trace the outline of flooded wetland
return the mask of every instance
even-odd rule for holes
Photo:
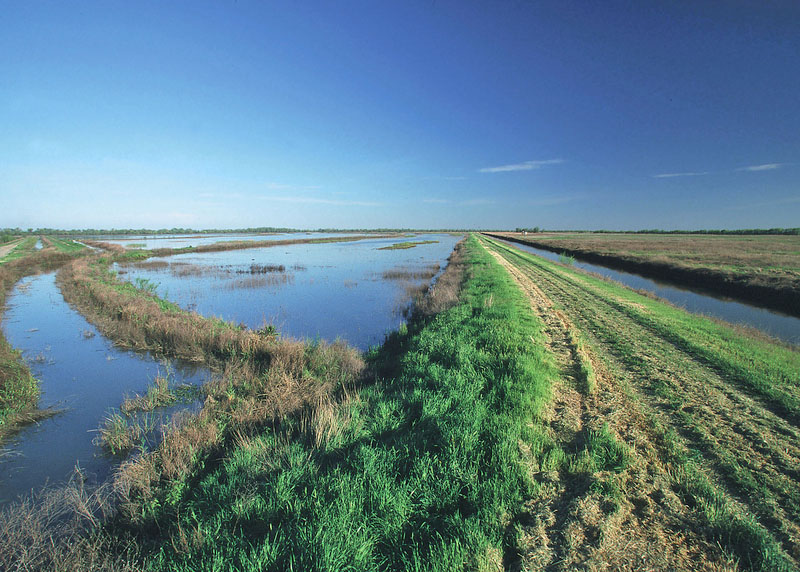
[[[420,237],[371,238],[347,243],[305,244],[158,257],[139,262],[114,264],[114,270],[122,280],[201,315],[220,318],[253,330],[269,330],[279,337],[329,341],[341,340],[363,351],[380,343],[404,322],[413,299],[420,297],[442,270],[459,237],[445,234]],[[156,377],[167,375],[171,387],[203,385],[212,375],[207,367],[117,347],[64,300],[52,272],[22,279],[8,297],[2,324],[5,337],[18,350],[41,385],[40,408],[53,408],[53,415],[22,428],[1,445],[0,454],[0,503],[7,503],[45,486],[66,482],[77,466],[89,481],[99,483],[108,478],[122,459],[99,445],[98,432],[105,421],[118,413],[124,398],[144,393]],[[166,239],[119,241],[130,249],[197,246],[220,241],[203,236],[200,242],[187,236]],[[156,409],[156,424],[175,411],[175,407]],[[422,240],[426,241],[411,248],[384,249],[388,246]],[[341,234],[306,235],[302,238],[330,238]]]
[[[256,329],[271,326],[282,335],[297,338],[343,339],[362,350],[382,342],[385,335],[396,329],[404,320],[403,312],[444,266],[459,237],[448,235],[422,236],[402,239],[367,239],[351,243],[307,244],[152,258],[144,262],[118,265],[117,271],[125,281],[150,285],[159,296],[206,316],[215,316]],[[406,248],[386,250],[387,246],[413,243],[420,240],[431,240],[427,244]]]
[[[572,566],[604,562],[597,538],[621,568],[628,564],[623,528],[642,531],[652,545],[638,547],[645,568],[718,569],[743,561],[753,570],[792,570],[800,514],[796,491],[800,406],[796,319],[757,321],[763,310],[482,234],[332,234],[291,236],[171,237],[75,242],[45,237],[39,250],[29,239],[25,256],[0,270],[6,289],[3,337],[22,354],[4,359],[23,363],[38,381],[40,418],[7,433],[0,452],[1,562],[34,560],[81,568],[88,559],[123,557],[150,570],[191,568],[195,559],[211,570],[219,557],[242,568],[341,567],[343,558],[366,570],[388,561],[405,570],[408,555],[450,550],[458,563],[507,541],[507,514],[517,514],[509,568],[530,568],[560,559]],[[437,530],[401,545],[392,545],[398,529]],[[672,554],[671,531],[680,529],[690,552]],[[319,543],[337,548],[321,555],[305,539],[311,526]],[[71,513],[78,528],[52,528]],[[748,328],[705,317],[713,313]],[[545,525],[552,542],[537,542]]]

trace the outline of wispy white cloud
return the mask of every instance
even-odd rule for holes
[[[689,172],[667,173],[662,173],[654,175],[653,174],[653,178],[665,178],[686,177],[701,176],[709,174],[709,172],[705,172]]]
[[[520,171],[535,170],[547,165],[551,165],[564,163],[564,159],[551,159],[547,160],[533,160],[520,163],[503,165],[501,166],[480,168],[478,172],[483,173],[492,173],[505,172]]]
[[[443,204],[448,203],[451,201],[445,199],[433,198],[425,198],[424,200],[423,198],[423,203],[439,204]]]
[[[784,165],[783,163],[769,163],[767,164],[763,164],[748,166],[737,169],[739,171],[744,171],[755,172],[773,170],[777,169]]]

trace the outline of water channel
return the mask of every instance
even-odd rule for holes
[[[646,290],[690,312],[710,316],[736,324],[743,324],[757,329],[769,335],[791,344],[800,345],[800,318],[795,317],[725,298],[714,296],[652,279],[640,275],[581,261],[576,257],[573,266],[611,279],[638,290]],[[560,255],[546,250],[514,242],[493,238],[511,247],[554,261],[560,261]]]
[[[428,283],[438,268],[443,268],[459,237],[445,234],[395,238],[367,239],[352,242],[290,245],[218,252],[180,254],[117,267],[121,277],[135,283],[152,285],[159,295],[205,316],[215,316],[254,328],[272,324],[281,335],[300,338],[333,340],[340,337],[361,350],[383,342],[384,336],[398,327],[404,320],[403,311],[410,302],[409,294]],[[397,242],[436,241],[406,249],[380,250]]]
[[[440,272],[459,237],[448,235],[428,235],[388,239],[371,239],[347,243],[309,244],[172,256],[117,268],[122,277],[143,284],[153,284],[160,295],[206,315],[214,315],[259,328],[266,322],[274,324],[282,335],[303,338],[343,339],[362,350],[379,343],[404,321],[403,309],[408,307],[410,292],[423,288]],[[151,356],[118,349],[65,302],[55,281],[55,273],[23,278],[8,297],[1,327],[11,346],[20,349],[34,376],[41,381],[41,408],[54,407],[62,412],[23,429],[0,446],[0,506],[49,483],[56,484],[68,479],[77,464],[90,481],[105,481],[120,459],[108,455],[94,442],[98,428],[112,408],[117,408],[127,394],[143,393],[155,377],[171,367],[174,384],[203,384],[210,373],[155,361]],[[378,250],[401,241],[437,241],[407,249]]]
[[[155,377],[170,367],[176,383],[200,384],[208,379],[208,372],[182,368],[177,364],[166,365],[147,355],[118,349],[65,302],[55,282],[55,273],[23,278],[8,299],[2,325],[5,336],[13,347],[20,349],[34,376],[41,381],[40,408],[54,407],[62,412],[36,423],[27,426],[0,446],[0,506],[48,483],[59,483],[68,479],[77,463],[88,478],[100,482],[106,479],[118,460],[108,455],[93,442],[98,427],[110,409],[119,406],[126,394],[143,393]]]

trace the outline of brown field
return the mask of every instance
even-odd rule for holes
[[[726,295],[752,301],[800,316],[800,236],[796,235],[617,234],[613,233],[544,233],[528,234],[500,232],[493,235],[559,253],[563,252],[587,261],[693,286],[699,286]]]

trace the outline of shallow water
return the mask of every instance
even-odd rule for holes
[[[580,261],[577,257],[573,266],[607,277],[633,288],[649,291],[666,300],[691,312],[711,316],[736,324],[743,324],[757,329],[783,341],[796,345],[800,344],[800,319],[792,316],[725,298],[659,281],[636,274],[613,269],[599,265]],[[553,261],[560,261],[559,254],[519,243],[501,240],[505,244]]]
[[[166,372],[166,366],[148,356],[117,349],[81,316],[65,303],[52,273],[23,279],[9,297],[3,321],[3,331],[13,347],[21,350],[34,375],[41,381],[42,395],[40,405],[65,410],[55,416],[24,428],[0,448],[0,505],[47,483],[58,483],[67,479],[77,463],[90,479],[104,480],[117,462],[92,442],[98,427],[110,408],[118,407],[126,394],[143,393],[157,374]],[[175,382],[198,384],[208,380],[208,373],[178,369],[173,365]]]
[[[155,285],[159,295],[206,316],[217,316],[255,329],[272,323],[282,335],[298,338],[321,338],[331,341],[340,337],[361,350],[382,343],[385,335],[404,322],[403,311],[410,301],[406,289],[428,283],[423,278],[403,277],[403,271],[418,272],[434,264],[444,267],[447,259],[460,237],[443,234],[385,239],[369,239],[346,243],[302,244],[265,248],[206,253],[192,253],[152,259],[145,263],[118,267],[122,277],[133,282],[146,280]],[[378,250],[398,242],[434,240],[439,242],[400,250]],[[251,273],[251,265],[284,266],[284,272]],[[401,268],[400,275],[387,279],[383,273]]]
[[[127,236],[123,238],[117,236],[107,237],[92,237],[95,239],[110,243],[119,244],[127,248],[142,248],[146,249],[195,247],[219,242],[240,241],[260,241],[330,237],[347,235],[353,233],[311,233],[299,232],[299,233],[259,234],[221,234],[199,235],[155,235]]]

